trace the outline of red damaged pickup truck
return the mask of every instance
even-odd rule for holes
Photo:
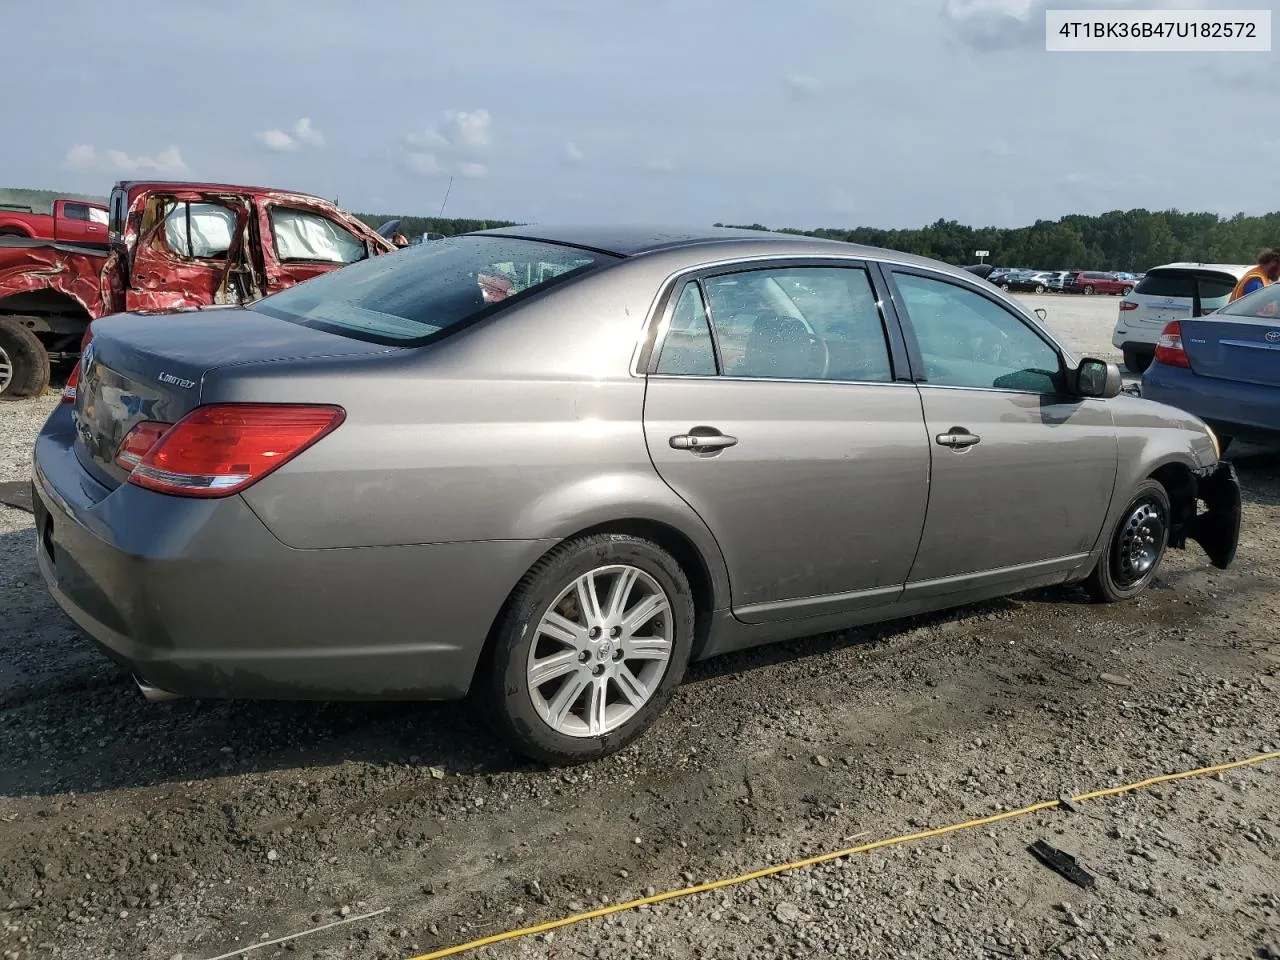
[[[328,201],[309,195],[273,189],[205,183],[134,181],[116,183],[110,198],[107,246],[0,236],[0,400],[41,395],[49,384],[50,362],[76,359],[92,320],[118,312],[160,312],[249,302],[348,263],[397,250],[391,241]]]
[[[17,208],[10,206],[0,206],[0,236],[14,236],[76,243],[107,244],[108,207],[100,204],[67,199],[58,199],[53,202],[52,214],[33,213],[30,208]]]

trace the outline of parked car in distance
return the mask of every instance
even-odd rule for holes
[[[1024,292],[1045,293],[1049,288],[1051,276],[1048,272],[1035,272],[1011,275],[1004,278],[1001,284],[1003,290],[1015,292]]]
[[[103,245],[107,244],[107,207],[101,204],[67,199],[55,199],[50,214],[33,213],[29,207],[17,209],[10,207],[0,208],[0,244],[6,236],[66,243]]]
[[[1088,295],[1098,294],[1125,295],[1131,292],[1134,286],[1134,281],[1122,278],[1113,273],[1093,271],[1082,271],[1068,278],[1064,288],[1066,292]]]
[[[105,246],[72,245],[41,240],[13,239],[0,241],[0,400],[43,394],[49,381],[51,361],[75,360],[93,319],[123,311],[164,311],[246,303],[361,258],[395,249],[391,242],[326,200],[290,191],[220,184],[149,181],[117,182],[111,194]]]
[[[1273,440],[1280,436],[1280,285],[1273,284],[1223,306],[1209,315],[1173,320],[1164,326],[1155,350],[1154,361],[1143,374],[1142,391],[1145,397],[1183,409],[1205,420],[1217,433],[1223,449],[1236,437],[1257,440]]]
[[[1166,547],[1198,541],[1218,567],[1231,563],[1239,531],[1239,486],[1206,426],[1190,415],[1124,394],[1116,365],[1073,356],[1019,304],[960,268],[880,249],[750,230],[559,228],[512,227],[434,241],[349,266],[241,308],[159,317],[124,315],[97,320],[74,402],[56,408],[35,443],[34,472],[37,563],[55,599],[155,697],[477,698],[486,717],[523,752],[549,762],[577,762],[617,751],[655,721],[691,660],[785,639],[962,604],[1038,586],[1082,581],[1098,601],[1131,599],[1150,583]]]
[[[1071,271],[1053,271],[1048,274],[1048,289],[1052,292],[1063,292],[1069,278],[1074,273]]]
[[[1121,302],[1113,336],[1113,345],[1122,351],[1126,367],[1134,373],[1142,373],[1151,363],[1161,333],[1169,322],[1196,318],[1225,306],[1236,283],[1251,268],[1237,264],[1210,264],[1179,262],[1156,267],[1147,272]]]

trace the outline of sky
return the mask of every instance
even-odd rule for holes
[[[106,194],[116,179],[151,177],[259,184],[320,194],[358,212],[436,215],[449,192],[445,215],[537,222],[761,223],[774,227],[917,227],[941,218],[976,225],[1015,226],[1066,215],[1137,207],[1254,214],[1280,208],[1280,53],[1046,53],[1044,9],[1119,6],[1095,0],[414,0],[219,0],[11,1],[3,5],[3,43],[8,92],[0,125],[0,185]],[[1133,2],[1126,7],[1275,9],[1280,0]]]

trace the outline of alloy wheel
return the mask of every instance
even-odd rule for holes
[[[563,735],[580,738],[603,736],[630,721],[652,698],[660,686],[672,655],[674,634],[670,599],[655,578],[633,565],[615,564],[598,567],[575,579],[556,597],[539,620],[526,665],[529,695],[538,714],[551,729]]]
[[[8,353],[0,345],[0,394],[3,394],[8,388],[13,378],[13,363]]]

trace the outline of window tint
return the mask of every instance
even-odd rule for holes
[[[1135,287],[1136,293],[1154,296],[1191,298],[1193,294],[1193,276],[1187,271],[1154,271],[1146,275]]]
[[[283,261],[298,261],[344,263],[352,263],[365,257],[366,253],[364,242],[326,217],[313,212],[281,207],[272,207],[269,214],[278,258]]]
[[[922,355],[926,379],[930,384],[1051,394],[1059,391],[1061,362],[1057,351],[1018,317],[983,296],[951,283],[903,273],[894,274]]]
[[[251,308],[275,317],[361,339],[396,344],[423,340],[475,316],[491,305],[558,282],[616,258],[608,255],[548,243],[493,236],[460,236],[404,248],[395,253],[373,257],[314,278],[260,300]]]
[[[1146,275],[1135,287],[1135,292],[1152,296],[1193,298],[1197,285],[1202,302],[1217,301],[1225,302],[1236,285],[1236,278],[1227,274],[1205,272],[1199,273],[1189,270],[1157,270]]]
[[[90,209],[87,204],[71,202],[66,202],[62,208],[62,214],[65,219],[88,221],[90,218]]]
[[[696,283],[687,283],[677,302],[661,350],[656,373],[672,375],[716,375],[717,369],[714,348],[701,293]]]
[[[723,373],[728,376],[887,382],[893,379],[879,307],[867,272],[860,268],[797,267],[754,271],[710,278],[704,281]]]
[[[231,210],[218,204],[182,201],[178,202],[169,201],[170,205],[165,214],[165,239],[169,248],[180,256],[207,259],[221,259],[227,256],[236,224],[236,216]]]

